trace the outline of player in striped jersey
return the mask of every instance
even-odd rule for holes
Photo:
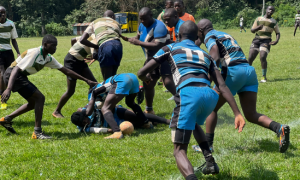
[[[295,25],[294,36],[295,36],[297,28],[298,26],[300,30],[300,10],[297,10],[297,14],[295,16]]]
[[[197,179],[194,173],[193,167],[189,161],[186,154],[191,135],[193,133],[202,151],[206,161],[206,166],[201,170],[205,174],[215,174],[219,173],[219,169],[212,156],[203,131],[199,125],[203,125],[207,116],[212,112],[216,105],[218,100],[218,94],[210,88],[210,82],[208,78],[208,73],[212,78],[221,91],[223,96],[227,99],[235,115],[235,120],[236,128],[239,128],[239,132],[241,132],[245,122],[239,110],[233,97],[225,83],[219,71],[214,64],[213,59],[204,51],[197,46],[194,42],[197,38],[197,33],[198,29],[195,23],[191,21],[186,21],[181,25],[179,32],[180,43],[175,43],[165,46],[157,52],[153,59],[150,60],[144,67],[139,70],[138,75],[141,80],[145,82],[151,81],[151,77],[146,75],[163,62],[168,62],[171,67],[174,82],[176,86],[176,93],[175,97],[176,107],[174,108],[170,126],[172,129],[172,141],[174,145],[174,154],[179,170],[187,180]]]
[[[88,79],[92,81],[97,82],[97,81],[93,75],[93,74],[84,60],[86,58],[92,57],[92,53],[93,49],[84,45],[79,42],[80,37],[76,37],[71,40],[72,47],[71,48],[66,56],[64,60],[64,67],[65,67]],[[77,81],[77,79],[74,79],[68,76],[67,79],[67,90],[62,96],[58,104],[56,109],[52,114],[54,117],[59,118],[64,118],[64,117],[61,112],[61,110],[63,107],[72,96],[75,92]],[[92,42],[95,41],[95,37],[96,36],[92,35],[87,39]]]
[[[256,34],[251,45],[249,53],[249,64],[252,65],[252,64],[259,52],[260,52],[260,57],[262,70],[262,74],[263,76],[260,82],[263,83],[267,82],[267,76],[266,78],[267,70],[267,56],[270,51],[271,45],[276,45],[278,42],[280,38],[280,33],[278,24],[275,19],[271,17],[274,12],[275,12],[275,8],[272,6],[268,6],[266,10],[266,12],[265,16],[256,18],[256,19],[251,29],[251,32]],[[272,32],[275,31],[276,35],[276,41],[272,41]]]
[[[249,65],[241,48],[233,37],[226,33],[214,30],[211,22],[207,19],[203,19],[198,23],[199,35],[201,41],[204,42],[210,54],[222,70],[222,75],[228,87],[233,95],[238,94],[243,112],[247,120],[252,123],[256,124],[271,130],[281,137],[279,143],[279,150],[283,153],[288,149],[289,143],[289,126],[280,124],[272,120],[268,117],[256,111],[256,104],[258,88],[258,83],[255,68]],[[217,123],[217,112],[226,102],[226,101],[221,94],[218,103],[214,110],[207,119],[206,124],[206,137],[211,148],[212,149],[215,128]],[[218,92],[218,87],[214,89]]]
[[[21,55],[20,54],[18,47],[18,45],[16,39],[18,37],[14,23],[10,20],[6,18],[6,9],[2,6],[0,6],[0,98],[6,87],[5,82],[4,84],[3,78],[5,71],[10,65],[14,60],[14,56],[10,42],[10,40],[12,44],[17,53],[17,56]],[[0,109],[7,109],[7,104],[5,103],[1,103],[1,105]]]

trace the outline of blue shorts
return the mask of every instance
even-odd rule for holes
[[[98,54],[98,60],[100,64],[100,67],[117,66],[119,66],[122,58],[123,52],[123,50],[121,42],[118,40],[111,40],[106,42],[99,47]]]
[[[137,75],[135,75],[131,73],[123,73],[125,74],[120,74],[115,76],[113,80],[113,86],[109,93],[120,94],[126,95],[138,93],[139,91],[139,82],[136,76]]]
[[[228,67],[227,76],[225,82],[234,97],[237,93],[239,93],[248,91],[251,92],[258,92],[258,82],[256,73],[254,67],[247,64],[242,64],[234,66],[230,66]],[[214,88],[216,88],[217,89],[215,85]]]
[[[173,113],[170,124],[170,128],[175,128],[187,130],[195,130],[195,122],[199,125],[203,125],[206,119],[211,113],[214,109],[218,101],[219,97],[215,91],[208,87],[201,87],[189,86],[187,85],[179,90],[174,97],[175,102],[176,106],[173,111]]]

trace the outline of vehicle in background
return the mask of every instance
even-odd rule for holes
[[[138,13],[136,12],[118,12],[120,13],[115,13],[116,20],[118,23],[122,25],[122,32],[133,32],[137,31],[138,25]]]

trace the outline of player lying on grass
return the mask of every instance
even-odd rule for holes
[[[34,131],[32,135],[32,139],[50,139],[51,137],[43,132],[41,126],[45,97],[32,82],[29,81],[27,76],[34,74],[46,67],[57,69],[66,75],[71,77],[75,79],[79,79],[84,81],[90,86],[95,86],[97,83],[87,79],[68,69],[64,67],[52,56],[56,51],[57,44],[57,40],[54,36],[50,35],[45,35],[42,42],[42,46],[36,48],[30,49],[21,54],[11,65],[6,71],[4,75],[4,81],[8,84],[7,88],[4,92],[1,99],[2,102],[7,102],[11,94],[11,91],[19,93],[22,97],[28,101],[28,103],[23,105],[11,114],[1,118],[0,120],[0,124],[7,129],[10,133],[17,133],[12,126],[12,120],[17,117],[31,110],[35,109],[35,124]]]
[[[288,149],[289,143],[289,133],[290,131],[289,126],[280,124],[272,120],[268,117],[257,112],[256,109],[258,86],[257,76],[254,67],[250,66],[241,48],[233,37],[226,33],[214,30],[211,22],[207,19],[202,19],[198,24],[198,35],[201,41],[204,42],[209,53],[216,63],[222,70],[222,75],[227,86],[233,95],[238,94],[243,112],[248,121],[269,129],[275,132],[280,137],[279,146],[279,151],[283,153]],[[206,120],[206,137],[211,148],[212,149],[215,128],[217,123],[217,111],[226,103],[226,99],[220,94],[218,102],[214,110]],[[215,91],[219,91],[218,87],[214,87]]]
[[[93,112],[96,98],[100,100],[103,104],[101,111],[105,120],[111,128],[114,133],[110,136],[104,138],[109,139],[111,138],[116,139],[120,139],[124,137],[114,117],[115,107],[121,100],[125,98],[125,102],[127,106],[131,108],[139,119],[141,124],[145,128],[153,128],[152,124],[146,117],[138,104],[137,105],[134,101],[139,91],[139,83],[137,78],[134,74],[130,73],[126,73],[122,74],[118,74],[107,79],[103,82],[94,87],[90,90],[91,92],[89,98],[89,104],[86,110],[81,111],[82,116],[90,116]]]
[[[150,60],[144,67],[139,70],[138,74],[139,78],[145,82],[151,81],[151,77],[148,73],[164,62],[168,62],[171,67],[174,82],[176,86],[176,94],[174,98],[176,105],[174,109],[170,125],[172,129],[172,141],[174,145],[174,155],[179,169],[183,176],[189,180],[197,178],[194,173],[193,167],[187,157],[187,150],[192,131],[201,148],[206,161],[206,166],[201,170],[205,174],[215,174],[219,173],[219,169],[213,158],[203,131],[199,125],[203,125],[208,115],[212,112],[216,105],[218,100],[218,94],[210,88],[210,82],[208,78],[208,74],[210,75],[221,92],[223,96],[229,103],[235,115],[235,126],[241,132],[244,126],[245,122],[230,91],[226,85],[218,69],[214,64],[212,58],[204,51],[195,45],[194,41],[198,39],[197,34],[198,29],[195,23],[191,21],[186,21],[181,26],[179,32],[180,43],[175,43],[165,46],[157,52],[153,59]]]

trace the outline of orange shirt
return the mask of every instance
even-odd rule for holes
[[[193,16],[187,13],[186,13],[181,17],[180,18],[181,20],[186,21],[190,20],[194,22],[195,22],[195,20]],[[176,41],[175,33],[174,30],[175,32],[175,27],[172,28],[173,41]]]

